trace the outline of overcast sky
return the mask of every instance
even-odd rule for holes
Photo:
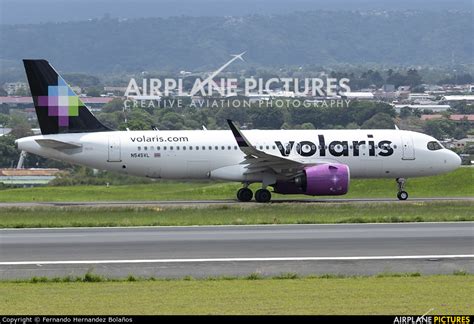
[[[116,18],[162,17],[185,15],[192,16],[233,16],[253,14],[272,14],[285,13],[292,11],[321,10],[402,10],[406,9],[427,10],[472,10],[473,0],[337,0],[132,0],[12,0],[0,0],[0,23],[7,24],[74,21],[101,18],[105,16]]]

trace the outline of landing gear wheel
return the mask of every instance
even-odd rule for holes
[[[402,191],[398,192],[397,196],[399,200],[407,200],[408,196],[408,193],[405,191]]]
[[[248,188],[242,188],[238,190],[237,195],[238,200],[242,202],[247,202],[251,200],[253,196],[253,192]]]
[[[398,187],[398,191],[397,196],[399,200],[407,200],[408,197],[408,193],[403,189],[405,188],[406,180],[405,178],[397,178],[396,180]]]
[[[266,189],[260,189],[256,191],[255,196],[256,201],[259,202],[266,203],[270,201],[271,199],[271,192]]]

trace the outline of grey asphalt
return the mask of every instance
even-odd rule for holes
[[[256,202],[247,202],[243,203],[233,199],[226,200],[202,200],[156,201],[103,201],[81,202],[8,202],[0,202],[0,208],[23,207],[68,207],[72,206],[83,207],[133,207],[137,206],[164,207],[204,207],[222,205],[261,205]],[[406,201],[400,201],[396,198],[356,198],[348,199],[344,198],[340,199],[320,198],[314,199],[310,198],[306,199],[276,199],[272,200],[272,204],[285,203],[295,203],[299,204],[304,203],[308,204],[333,203],[387,203],[400,202],[398,203],[415,202],[446,201],[474,201],[474,197],[431,197],[429,198],[410,198]]]
[[[326,273],[367,275],[384,272],[452,273],[456,271],[474,272],[474,221],[453,223],[360,224],[318,225],[222,226],[98,228],[34,229],[0,230],[0,279],[22,278],[34,276],[53,276],[80,275],[89,270],[112,277],[121,277],[129,275],[164,277],[182,277],[188,275],[196,277],[245,275],[255,272],[270,276],[292,271],[301,275]],[[88,263],[49,264],[45,261],[88,261]],[[324,258],[315,260],[288,259],[270,260],[266,258],[298,258],[303,257]],[[7,264],[10,262],[30,262],[27,264]],[[380,259],[370,259],[370,257],[383,257]],[[241,261],[235,258],[250,258]],[[349,260],[344,257],[358,257]]]

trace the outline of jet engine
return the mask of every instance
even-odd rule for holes
[[[303,194],[315,196],[334,195],[345,195],[348,191],[350,176],[349,167],[344,164],[322,164],[305,168],[302,174],[298,176],[292,182],[277,182],[274,186],[275,192],[285,194]]]
[[[312,166],[304,169],[303,174],[294,179],[297,187],[301,188],[304,194],[311,195],[345,195],[348,191],[350,178],[348,165],[343,164],[324,164],[320,165]]]

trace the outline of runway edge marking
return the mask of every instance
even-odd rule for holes
[[[378,222],[356,223],[325,223],[303,224],[254,224],[234,225],[230,224],[222,225],[160,225],[152,226],[154,225],[131,226],[94,226],[72,227],[36,227],[14,228],[0,228],[0,231],[23,231],[46,230],[77,230],[100,229],[107,230],[130,229],[179,228],[189,228],[193,229],[206,228],[243,228],[247,227],[251,228],[256,227],[273,228],[289,226],[294,227],[317,226],[352,226],[375,225],[410,225],[427,224],[425,225],[433,224],[437,225],[460,224],[469,224],[474,225],[474,221],[434,221],[426,222],[420,221],[422,222],[384,222],[376,223]]]
[[[401,256],[369,256],[347,257],[293,257],[241,258],[212,258],[190,259],[148,259],[140,260],[87,260],[65,261],[24,261],[0,262],[0,266],[17,265],[56,265],[79,264],[126,264],[149,263],[197,263],[220,262],[257,262],[296,261],[354,261],[389,260],[401,260],[424,259],[459,259],[474,258],[474,254],[470,255],[423,255]]]

